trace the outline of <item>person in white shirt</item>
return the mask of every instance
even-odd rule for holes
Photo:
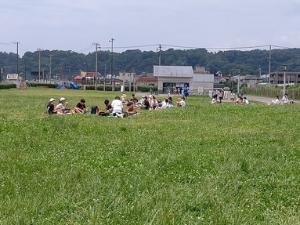
[[[249,104],[249,100],[245,97],[243,99],[243,103],[247,105]]]
[[[281,104],[281,102],[279,98],[279,96],[277,96],[276,99],[272,100],[272,104],[277,105]]]
[[[161,109],[167,109],[169,106],[169,100],[167,99],[165,99],[162,103]]]
[[[182,97],[180,102],[179,103],[179,104],[181,108],[185,108],[186,106],[185,98],[183,97]]]
[[[287,94],[285,94],[282,99],[282,103],[285,104],[289,104],[290,102],[290,101]]]
[[[115,100],[112,101],[111,105],[113,109],[112,112],[114,114],[122,114],[123,112],[123,105],[122,101],[121,101],[119,96],[115,97]]]
[[[56,110],[57,114],[65,114],[65,109],[66,109],[65,105],[66,103],[66,99],[63,97],[62,96],[59,100],[59,104],[55,107],[55,112]]]
[[[178,105],[176,106],[182,108],[186,107],[185,97],[181,97],[183,98],[179,98],[176,105]]]

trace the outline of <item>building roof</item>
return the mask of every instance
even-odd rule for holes
[[[154,76],[157,77],[185,77],[189,78],[193,77],[193,73],[194,74],[192,66],[154,66]]]
[[[139,76],[136,78],[136,82],[143,83],[154,83],[158,81],[158,78],[153,76],[154,75],[142,75],[144,76]]]

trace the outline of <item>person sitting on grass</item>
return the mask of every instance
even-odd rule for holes
[[[141,109],[145,110],[149,110],[150,108],[150,103],[147,97],[148,96],[144,96],[142,101],[141,108]]]
[[[112,113],[113,109],[111,104],[110,103],[108,99],[107,98],[104,102],[105,106],[105,111],[101,111],[99,114],[101,116],[108,116]]]
[[[112,115],[115,116],[121,116],[123,113],[123,105],[122,101],[121,101],[119,96],[116,96],[114,100],[113,100],[111,104],[112,108]]]
[[[170,100],[166,99],[162,102],[161,109],[165,109],[169,108],[169,101]]]
[[[162,100],[158,100],[158,107],[155,109],[161,109],[161,108],[163,104]]]
[[[75,114],[76,113],[80,113],[82,114],[87,112],[87,111],[85,103],[85,99],[81,99],[79,103],[78,103],[74,109]]]
[[[67,108],[66,107],[67,103],[65,98],[63,97],[61,97],[59,101],[59,103],[55,108],[55,112],[56,110],[57,114],[62,115],[68,114],[72,114],[71,110]]]
[[[294,100],[290,100],[288,97],[288,94],[285,94],[282,99],[282,103],[285,104],[294,104],[295,103]]]
[[[179,100],[177,104],[177,106],[181,108],[185,108],[186,106],[185,97],[183,97],[180,99]]]
[[[132,94],[131,100],[130,101],[134,103],[136,105],[138,103],[138,99],[136,98],[135,94]]]
[[[271,104],[276,105],[280,105],[281,103],[280,98],[279,100],[279,96],[275,96],[277,97],[273,100],[272,100]]]
[[[130,116],[136,115],[137,113],[135,106],[133,102],[129,102],[127,105],[127,115]]]
[[[151,109],[155,110],[158,106],[158,102],[155,96],[154,95],[150,95],[149,97],[150,109]]]
[[[123,103],[127,103],[128,102],[127,97],[127,96],[124,92],[121,97],[122,104]]]
[[[249,103],[249,101],[246,96],[245,98],[244,96],[243,100],[243,104],[244,104],[248,105]]]
[[[242,104],[244,100],[242,96],[238,96],[237,101],[236,99],[236,104]]]
[[[168,98],[168,102],[169,106],[168,108],[174,107],[173,106],[173,99],[170,95]]]
[[[50,98],[50,99],[47,105],[47,113],[50,115],[57,114],[56,110],[55,109],[55,104],[54,106],[55,99],[54,98]]]

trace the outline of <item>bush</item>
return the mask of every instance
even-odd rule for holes
[[[16,84],[0,84],[0,89],[7,89],[16,88]]]
[[[56,88],[57,84],[53,84],[43,83],[29,83],[29,86],[32,87],[41,87],[52,88]]]
[[[137,87],[137,91],[140,92],[157,92],[157,87],[142,86],[138,86],[140,87]],[[95,86],[93,85],[86,85],[85,88],[85,90],[95,90]],[[102,84],[101,86],[97,86],[97,90],[100,91],[104,91],[104,88]],[[112,86],[106,86],[105,91],[112,91]],[[115,91],[121,91],[121,87],[120,86],[116,86],[115,89]],[[127,85],[125,88],[126,93],[127,92],[129,92],[129,88]],[[132,92],[134,88],[132,85]]]
[[[85,88],[85,90],[95,90],[95,86],[93,85],[86,85]],[[96,90],[99,91],[104,91],[104,87],[102,86],[97,86]],[[106,86],[105,91],[112,91],[112,87],[110,86]],[[116,86],[115,89],[115,91],[120,91],[121,89],[121,87],[120,86]]]
[[[152,92],[150,91],[155,92],[157,91],[157,87],[143,86],[139,86],[138,88],[137,86],[137,91],[142,92]]]

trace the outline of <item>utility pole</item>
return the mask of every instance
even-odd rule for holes
[[[269,85],[271,82],[271,67],[272,53],[272,45],[270,45],[269,48],[269,72],[268,70],[269,74]]]
[[[287,94],[286,93],[286,77],[287,65],[283,65],[284,71],[284,80],[283,91],[283,95]]]
[[[38,81],[40,84],[41,79],[40,81],[41,78],[40,76],[41,74],[41,50],[39,47],[38,52]]]
[[[240,94],[240,80],[241,70],[239,69],[237,69],[238,74],[238,78],[237,91],[238,97]]]
[[[17,74],[19,74],[19,42],[16,42],[17,48]]]
[[[24,58],[24,79],[26,82],[27,78],[27,73],[26,62]]]
[[[260,65],[259,67],[259,76],[261,79],[262,75],[262,70]]]
[[[240,73],[238,76],[238,85],[237,90],[239,96],[240,93]]]
[[[97,85],[98,69],[98,49],[100,49],[100,45],[98,43],[94,43],[95,47],[95,51],[96,49],[95,54],[95,73],[94,82],[95,90],[97,89]]]
[[[2,78],[3,68],[2,66],[0,69],[0,82],[2,82]]]
[[[112,91],[115,91],[115,87],[114,72],[114,51],[113,53],[114,49],[114,43],[115,39],[113,38],[110,40],[111,44],[111,62],[110,69],[111,77],[112,87]]]
[[[129,92],[133,91],[132,90],[132,79],[133,73],[130,73],[129,78]]]
[[[52,72],[52,56],[50,53],[49,60],[49,80],[51,84]]]
[[[11,43],[16,44],[16,56],[17,54],[16,61],[16,74],[19,74],[19,42],[17,41],[18,42],[13,42]]]
[[[103,90],[105,93],[106,89],[106,80],[107,70],[107,66],[105,62],[105,66],[104,77],[104,84],[103,88],[104,86]]]
[[[160,43],[159,48],[159,66],[161,66],[162,50],[162,46]]]

